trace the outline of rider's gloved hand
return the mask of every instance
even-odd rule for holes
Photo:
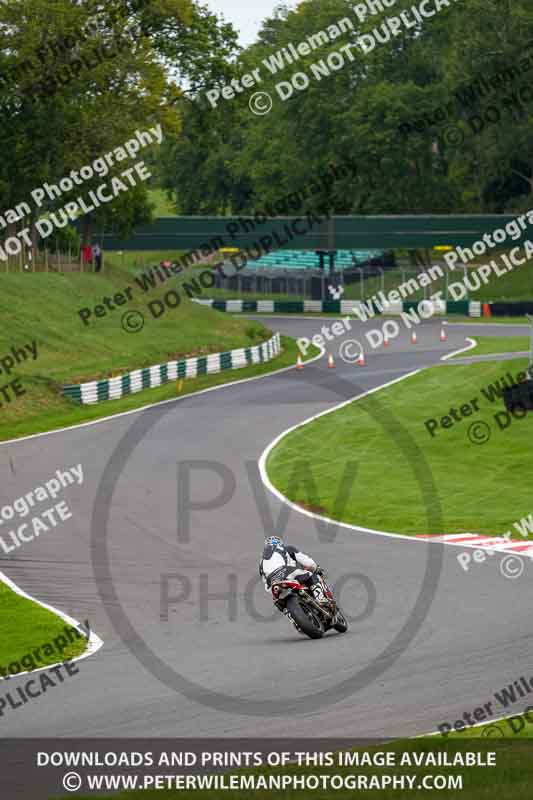
[[[321,576],[324,576],[325,574],[325,570],[318,565],[317,566],[315,570],[315,573]]]

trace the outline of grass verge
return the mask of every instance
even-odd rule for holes
[[[530,262],[480,287],[479,291],[471,292],[468,299],[481,302],[530,300],[533,292],[533,262]],[[364,279],[363,299],[367,300],[374,295],[383,290],[386,294],[421,274],[424,268],[413,268],[407,269],[398,268],[385,271],[383,276],[368,277]],[[123,254],[111,251],[105,254],[106,263],[131,268],[141,268],[165,259],[173,260],[180,255],[182,251],[128,251]],[[219,299],[276,300],[295,300],[304,299],[299,295],[268,294],[263,292],[248,292],[239,294],[234,290],[212,288],[204,295]],[[152,200],[165,210],[164,216],[175,216],[172,204],[167,201],[165,192],[154,192]],[[361,284],[356,282],[351,284],[345,284],[344,300],[361,300]],[[429,288],[429,294],[442,291],[442,297],[446,297],[446,277],[434,279]],[[423,288],[407,296],[407,300],[424,300],[425,293]],[[474,260],[468,268],[470,270],[480,266],[482,260]],[[452,283],[453,272],[449,274],[449,283]]]
[[[269,790],[216,791],[210,790],[182,790],[129,792],[119,793],[118,798],[132,798],[141,797],[155,800],[162,797],[167,799],[206,800],[223,796],[231,800],[251,800],[257,796],[292,800],[299,797],[308,797],[314,800],[352,800],[358,792],[368,791],[372,797],[381,800],[397,800],[408,797],[417,800],[438,796],[444,800],[456,800],[460,797],[469,800],[488,800],[495,797],[511,800],[529,797],[533,771],[532,749],[529,741],[477,741],[475,745],[462,738],[438,743],[433,736],[423,739],[395,741],[391,743],[371,745],[351,751],[355,766],[338,766],[338,754],[331,753],[334,765],[309,768],[296,765],[279,769],[230,770],[229,774],[249,778],[260,775],[275,779],[279,776],[315,778],[320,788]],[[336,776],[352,783],[334,790],[320,787],[322,776]],[[159,767],[159,773],[174,773],[172,769]],[[312,752],[312,748],[308,745],[298,749]],[[473,765],[467,766],[470,753],[474,760]],[[364,759],[363,764],[358,766],[356,758]],[[439,765],[439,757],[446,760],[443,765]],[[110,795],[105,795],[101,800],[110,800]],[[496,766],[489,766],[492,760]]]
[[[533,469],[530,454],[530,443],[533,432],[533,415],[517,420],[507,414],[495,388],[496,382],[509,373],[514,377],[527,368],[527,359],[434,367],[324,416],[287,435],[270,454],[267,465],[269,477],[278,489],[296,503],[336,519],[366,527],[406,534],[477,532],[489,535],[503,535],[515,521],[532,513],[530,485]],[[443,531],[429,530],[427,503],[414,471],[421,455],[425,458],[442,508]],[[357,462],[357,475],[349,490],[340,491],[349,462]],[[314,481],[297,482],[302,462],[308,462]],[[462,417],[460,408],[476,400],[480,411]],[[440,426],[430,435],[424,422],[435,419]],[[451,408],[458,409],[459,422],[450,418]],[[444,429],[439,423],[446,416],[452,425]],[[483,445],[475,443],[483,433],[488,439]],[[411,458],[406,452],[405,441],[410,442]],[[425,476],[420,482],[427,488]]]
[[[450,325],[457,324],[466,325],[470,324],[474,328],[479,325],[488,324],[517,325],[530,327],[530,324],[525,316],[505,317],[492,317],[488,318],[484,317],[465,317],[458,315],[448,318]]]
[[[460,731],[454,731],[448,735],[456,739],[477,739],[481,738],[486,739],[509,739],[513,740],[517,738],[526,739],[533,739],[533,722],[529,721],[533,719],[530,711],[527,711],[527,718],[524,713],[519,713],[494,722],[489,722],[477,727],[470,727]]]
[[[527,337],[481,337],[475,336],[476,347],[464,353],[455,355],[453,358],[460,358],[479,355],[510,353],[529,351],[530,347],[530,339]]]
[[[483,284],[477,291],[469,292],[469,297],[464,299],[485,302],[495,301],[530,300],[533,290],[533,263],[529,262],[497,278],[493,276],[487,285]],[[393,269],[384,272],[384,290],[386,294],[421,273],[424,268],[414,269],[407,270]],[[364,279],[364,292],[366,299],[382,290],[383,284],[381,276]],[[431,286],[426,290],[431,294],[441,291],[442,297],[446,299],[446,278],[442,277],[432,281]],[[346,286],[345,299],[361,299],[361,288],[359,283],[354,283]],[[420,289],[405,299],[411,300],[424,299],[424,289]],[[474,260],[467,269],[467,274],[485,262],[481,260]],[[456,278],[453,273],[449,273],[449,283],[462,280],[462,269],[461,274]]]
[[[71,659],[82,654],[86,648],[85,638],[75,639],[63,649],[53,645],[55,638],[64,634],[64,628],[70,626],[50,611],[40,606],[33,601],[19,595],[0,580],[0,613],[2,620],[2,637],[0,643],[0,666],[8,670],[9,665],[18,664],[21,668],[15,668],[13,672],[25,671],[32,668],[48,665]],[[33,655],[33,662],[28,657],[39,647],[39,662]]]
[[[0,441],[88,422],[143,407],[150,404],[183,396],[205,389],[231,382],[268,374],[273,371],[294,365],[300,353],[294,340],[288,337],[281,337],[282,353],[273,360],[266,363],[186,380],[181,383],[181,388],[178,392],[179,383],[171,383],[124,397],[118,400],[111,400],[95,405],[79,405],[61,397],[56,398],[53,408],[49,406],[46,413],[27,419],[23,418],[19,421],[7,423],[0,422]],[[313,346],[309,351],[309,359],[319,354],[319,350]]]
[[[161,300],[172,287],[166,284],[144,293],[139,287],[129,303],[107,311],[102,317],[92,314],[85,326],[78,313],[81,308],[104,308],[103,298],[113,298],[131,283],[131,274],[111,268],[106,274],[11,274],[2,276],[3,291],[0,295],[0,313],[3,323],[0,333],[0,365],[6,357],[14,362],[13,347],[19,354],[19,362],[0,372],[0,389],[7,386],[0,398],[0,441],[89,420],[138,407],[176,394],[175,386],[168,385],[93,407],[80,407],[60,395],[62,385],[107,377],[170,360],[258,344],[271,336],[271,331],[259,322],[218,313],[182,298],[179,306],[154,319],[146,304]],[[123,309],[144,314],[144,325],[138,333],[128,333],[122,326]],[[229,375],[212,376],[183,384],[188,391],[236,379],[233,370]],[[285,355],[264,366],[265,373],[296,360],[296,352],[285,339]],[[237,373],[242,377],[258,373],[251,367]],[[18,379],[19,397],[9,384]],[[29,343],[35,343],[36,360],[30,353]],[[27,357],[20,355],[25,349]]]

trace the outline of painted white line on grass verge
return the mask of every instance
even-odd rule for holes
[[[358,395],[317,414],[287,429],[280,434],[265,448],[258,461],[258,465],[261,478],[268,490],[282,502],[294,510],[307,517],[342,527],[348,530],[376,534],[381,536],[414,542],[428,542],[427,539],[416,538],[416,536],[384,531],[351,524],[314,513],[292,502],[275,487],[268,477],[266,463],[271,452],[281,440],[294,431],[326,415],[339,410],[348,405],[422,372],[425,368],[420,368]],[[468,339],[471,343],[466,350],[476,345],[475,340]],[[439,542],[438,544],[454,546],[452,542]]]
[[[476,347],[478,343],[476,340],[466,336],[465,340],[469,343],[467,346],[452,352],[441,357],[440,361],[446,361],[452,358],[457,355],[468,351]]]
[[[503,716],[494,718],[489,721],[485,721],[474,724],[469,726],[469,729],[474,728],[481,727],[494,724],[502,721],[508,719],[512,715],[508,714]],[[426,733],[418,734],[416,736],[408,737],[413,739],[424,738],[428,736],[442,735],[441,731],[437,730]],[[482,738],[480,737],[461,737],[453,736],[452,739],[463,738]],[[501,737],[483,737],[484,739],[489,738],[495,738],[499,739],[508,737]],[[449,737],[442,736],[443,740],[445,740]]]
[[[258,465],[261,478],[267,489],[281,501],[294,510],[310,518],[333,524],[349,530],[375,534],[386,537],[420,543],[420,539],[407,535],[368,528],[347,523],[314,513],[292,502],[273,485],[268,476],[266,468],[266,463],[271,452],[280,441],[294,431],[326,415],[339,410],[348,405],[415,375],[423,371],[422,369],[417,369],[402,376],[340,403],[305,420],[287,429],[280,434],[265,448],[258,461]]]
[[[53,430],[1,442],[0,445],[12,444],[40,437],[90,426],[117,418],[136,413],[165,404],[179,402],[194,396],[236,385],[253,381],[280,374],[295,369],[294,365],[260,375],[233,381],[188,394],[180,397],[154,403],[134,409],[87,422]],[[76,620],[58,609],[39,600],[25,592],[4,573],[0,570],[0,580],[17,594],[32,601],[55,614],[73,627],[81,629],[80,623]],[[89,636],[86,650],[80,655],[68,661],[75,661],[81,660],[97,652],[104,644],[103,640],[91,630]],[[310,364],[326,355],[323,349],[318,355],[305,361],[304,364]],[[57,666],[57,664],[51,664],[31,671],[36,672]],[[29,672],[20,672],[10,678],[14,678],[22,675],[29,674]],[[0,681],[8,679],[0,676]]]
[[[20,676],[50,669],[67,661],[70,663],[82,660],[94,654],[103,646],[104,642],[95,632],[90,629],[86,649],[81,655],[59,662],[23,672],[19,672],[8,677],[0,677],[0,680],[10,680]],[[71,626],[83,633],[82,625],[77,620],[54,607],[39,600],[25,592],[17,585],[4,573],[0,571],[0,580],[21,597],[28,599],[40,606],[53,613]]]
[[[432,544],[431,540],[407,535],[368,528],[347,523],[314,513],[292,502],[273,485],[268,476],[266,468],[266,463],[271,452],[281,440],[294,431],[321,417],[339,410],[344,407],[363,398],[422,372],[424,369],[418,369],[387,383],[356,396],[333,407],[317,414],[287,429],[277,436],[265,449],[258,460],[258,464],[261,478],[264,484],[271,493],[290,508],[301,514],[313,519],[330,523],[345,529],[360,532],[417,543],[423,542]],[[430,736],[441,735],[441,731],[437,730],[408,737],[415,739]],[[460,547],[465,544],[442,541],[437,544]],[[506,719],[509,715],[491,719],[490,723]],[[485,721],[470,727],[480,727],[489,723]],[[476,346],[474,340],[470,340]],[[471,345],[466,349],[470,349]]]

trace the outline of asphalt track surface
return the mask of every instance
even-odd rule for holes
[[[344,637],[331,632],[318,643],[299,636],[279,614],[266,623],[256,617],[272,615],[270,596],[259,587],[254,594],[255,611],[245,604],[246,585],[256,577],[259,553],[268,527],[267,507],[275,521],[283,507],[258,481],[256,464],[266,446],[284,430],[348,398],[382,385],[415,369],[438,363],[441,356],[464,345],[465,335],[486,334],[504,336],[525,334],[525,329],[507,325],[482,328],[448,327],[449,341],[439,342],[440,323],[428,322],[418,332],[418,344],[412,345],[406,332],[387,349],[369,353],[364,369],[337,361],[335,370],[328,370],[324,358],[300,372],[294,370],[183,399],[160,408],[23,441],[0,445],[1,496],[6,503],[39,485],[56,471],[82,462],[85,483],[64,493],[75,516],[69,521],[0,560],[0,568],[24,590],[81,620],[88,619],[105,644],[97,654],[79,663],[80,674],[1,719],[4,736],[67,737],[393,736],[414,735],[429,731],[492,698],[493,692],[522,675],[530,675],[530,563],[520,581],[505,580],[498,571],[498,556],[466,573],[457,565],[456,548],[341,528],[329,542],[309,517],[291,511],[284,537],[315,557],[327,570],[332,580],[352,575],[342,591],[342,601],[349,614],[361,617]],[[233,496],[216,509],[191,511],[190,535],[177,536],[177,463],[191,459],[217,462],[234,473],[236,484]],[[119,441],[134,425],[152,422],[120,470],[111,505],[108,531],[101,531],[98,545],[91,545],[91,520],[99,483]],[[442,570],[416,636],[385,668],[380,655],[407,622],[419,594],[430,547],[442,561]],[[120,603],[135,630],[167,666],[204,688],[185,696],[160,680],[131,651],[139,646],[130,630],[120,636],[110,620]],[[190,596],[170,606],[168,621],[161,620],[161,574],[180,574],[181,587],[189,580]],[[191,494],[197,501],[218,496],[222,479],[210,468],[191,472]],[[315,702],[320,693],[367,667],[369,674],[360,688],[337,702]],[[326,319],[268,319],[271,328],[293,336],[314,335]],[[228,593],[229,574],[234,582],[237,604],[236,619],[231,618],[227,597],[211,598],[200,608],[200,575],[207,576],[209,594]],[[96,582],[93,565],[100,568],[105,537],[113,581]],[[222,709],[210,706],[208,690],[230,696]],[[261,713],[250,713],[246,701],[265,701]],[[13,691],[23,678],[13,678],[0,689]],[[362,341],[363,325],[353,322],[356,338]],[[380,487],[376,485],[375,502],[380,503]],[[256,501],[249,477],[262,501]]]

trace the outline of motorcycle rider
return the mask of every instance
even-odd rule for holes
[[[259,566],[259,573],[263,580],[266,591],[270,591],[271,583],[276,580],[296,580],[310,588],[316,601],[322,604],[327,604],[328,600],[324,591],[324,585],[321,579],[323,571],[313,559],[295,547],[285,544],[280,536],[271,536],[265,539],[264,547]]]

